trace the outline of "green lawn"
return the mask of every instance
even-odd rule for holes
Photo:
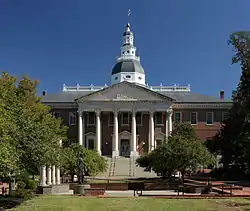
[[[21,211],[152,211],[210,211],[243,211],[249,210],[250,206],[250,199],[164,199],[142,198],[92,198],[72,196],[41,196],[25,202],[21,206],[12,210]]]

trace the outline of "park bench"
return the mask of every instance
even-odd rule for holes
[[[143,191],[149,191],[154,190],[156,189],[145,188],[145,184],[143,183],[132,183],[129,185],[129,189],[133,190],[134,192],[134,196],[139,195],[137,196],[142,196]],[[166,189],[168,190],[172,190],[177,191],[178,196],[179,196],[181,191],[184,195],[184,186],[180,185],[176,186],[171,186],[173,187]]]

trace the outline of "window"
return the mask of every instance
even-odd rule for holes
[[[108,125],[113,125],[114,123],[114,114],[115,113],[111,112],[110,111],[108,121]]]
[[[131,76],[130,75],[126,75],[126,78],[131,78]]]
[[[77,144],[76,139],[72,139],[68,140],[68,142],[69,146],[73,144],[76,144],[76,142]]]
[[[127,53],[131,52],[129,51],[128,49]]]
[[[206,115],[206,124],[208,125],[212,125],[214,120],[212,119],[214,119],[213,114],[213,112],[207,112]]]
[[[191,112],[190,115],[190,120],[191,124],[197,124],[198,122],[198,113],[196,112]]]
[[[164,124],[163,121],[163,112],[155,112],[155,119],[156,125],[163,125]]]
[[[76,123],[76,112],[69,112],[69,125],[75,125]]]
[[[61,117],[60,116],[60,113],[58,112],[53,112],[52,115],[57,118]]]
[[[228,112],[222,112],[222,121],[226,120],[228,117]]]
[[[175,123],[179,123],[182,122],[182,113],[180,112],[174,112],[174,121]]]
[[[142,112],[137,112],[136,115],[136,124],[138,125],[142,125]]]
[[[131,116],[129,112],[123,112],[122,115],[122,125],[129,125],[130,120],[130,116]]]
[[[139,76],[138,79],[141,80],[143,78]]]
[[[115,80],[119,79],[117,78],[119,77],[115,77]]]
[[[87,115],[87,125],[95,125],[95,119],[96,121],[95,117],[95,113],[93,112],[88,112]]]

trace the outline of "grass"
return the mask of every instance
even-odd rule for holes
[[[173,199],[139,198],[92,198],[73,196],[42,196],[31,199],[33,200],[24,202],[21,206],[12,210],[19,211],[101,211],[149,211],[153,210],[162,211],[237,211],[245,211],[250,209],[250,199]]]

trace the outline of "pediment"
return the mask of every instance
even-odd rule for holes
[[[128,137],[132,136],[131,135],[131,133],[127,131],[123,131],[119,133],[119,136]]]
[[[171,98],[149,89],[138,85],[127,82],[122,82],[114,85],[98,91],[82,97],[75,100],[78,102],[91,101],[169,101],[173,101],[175,100]]]

